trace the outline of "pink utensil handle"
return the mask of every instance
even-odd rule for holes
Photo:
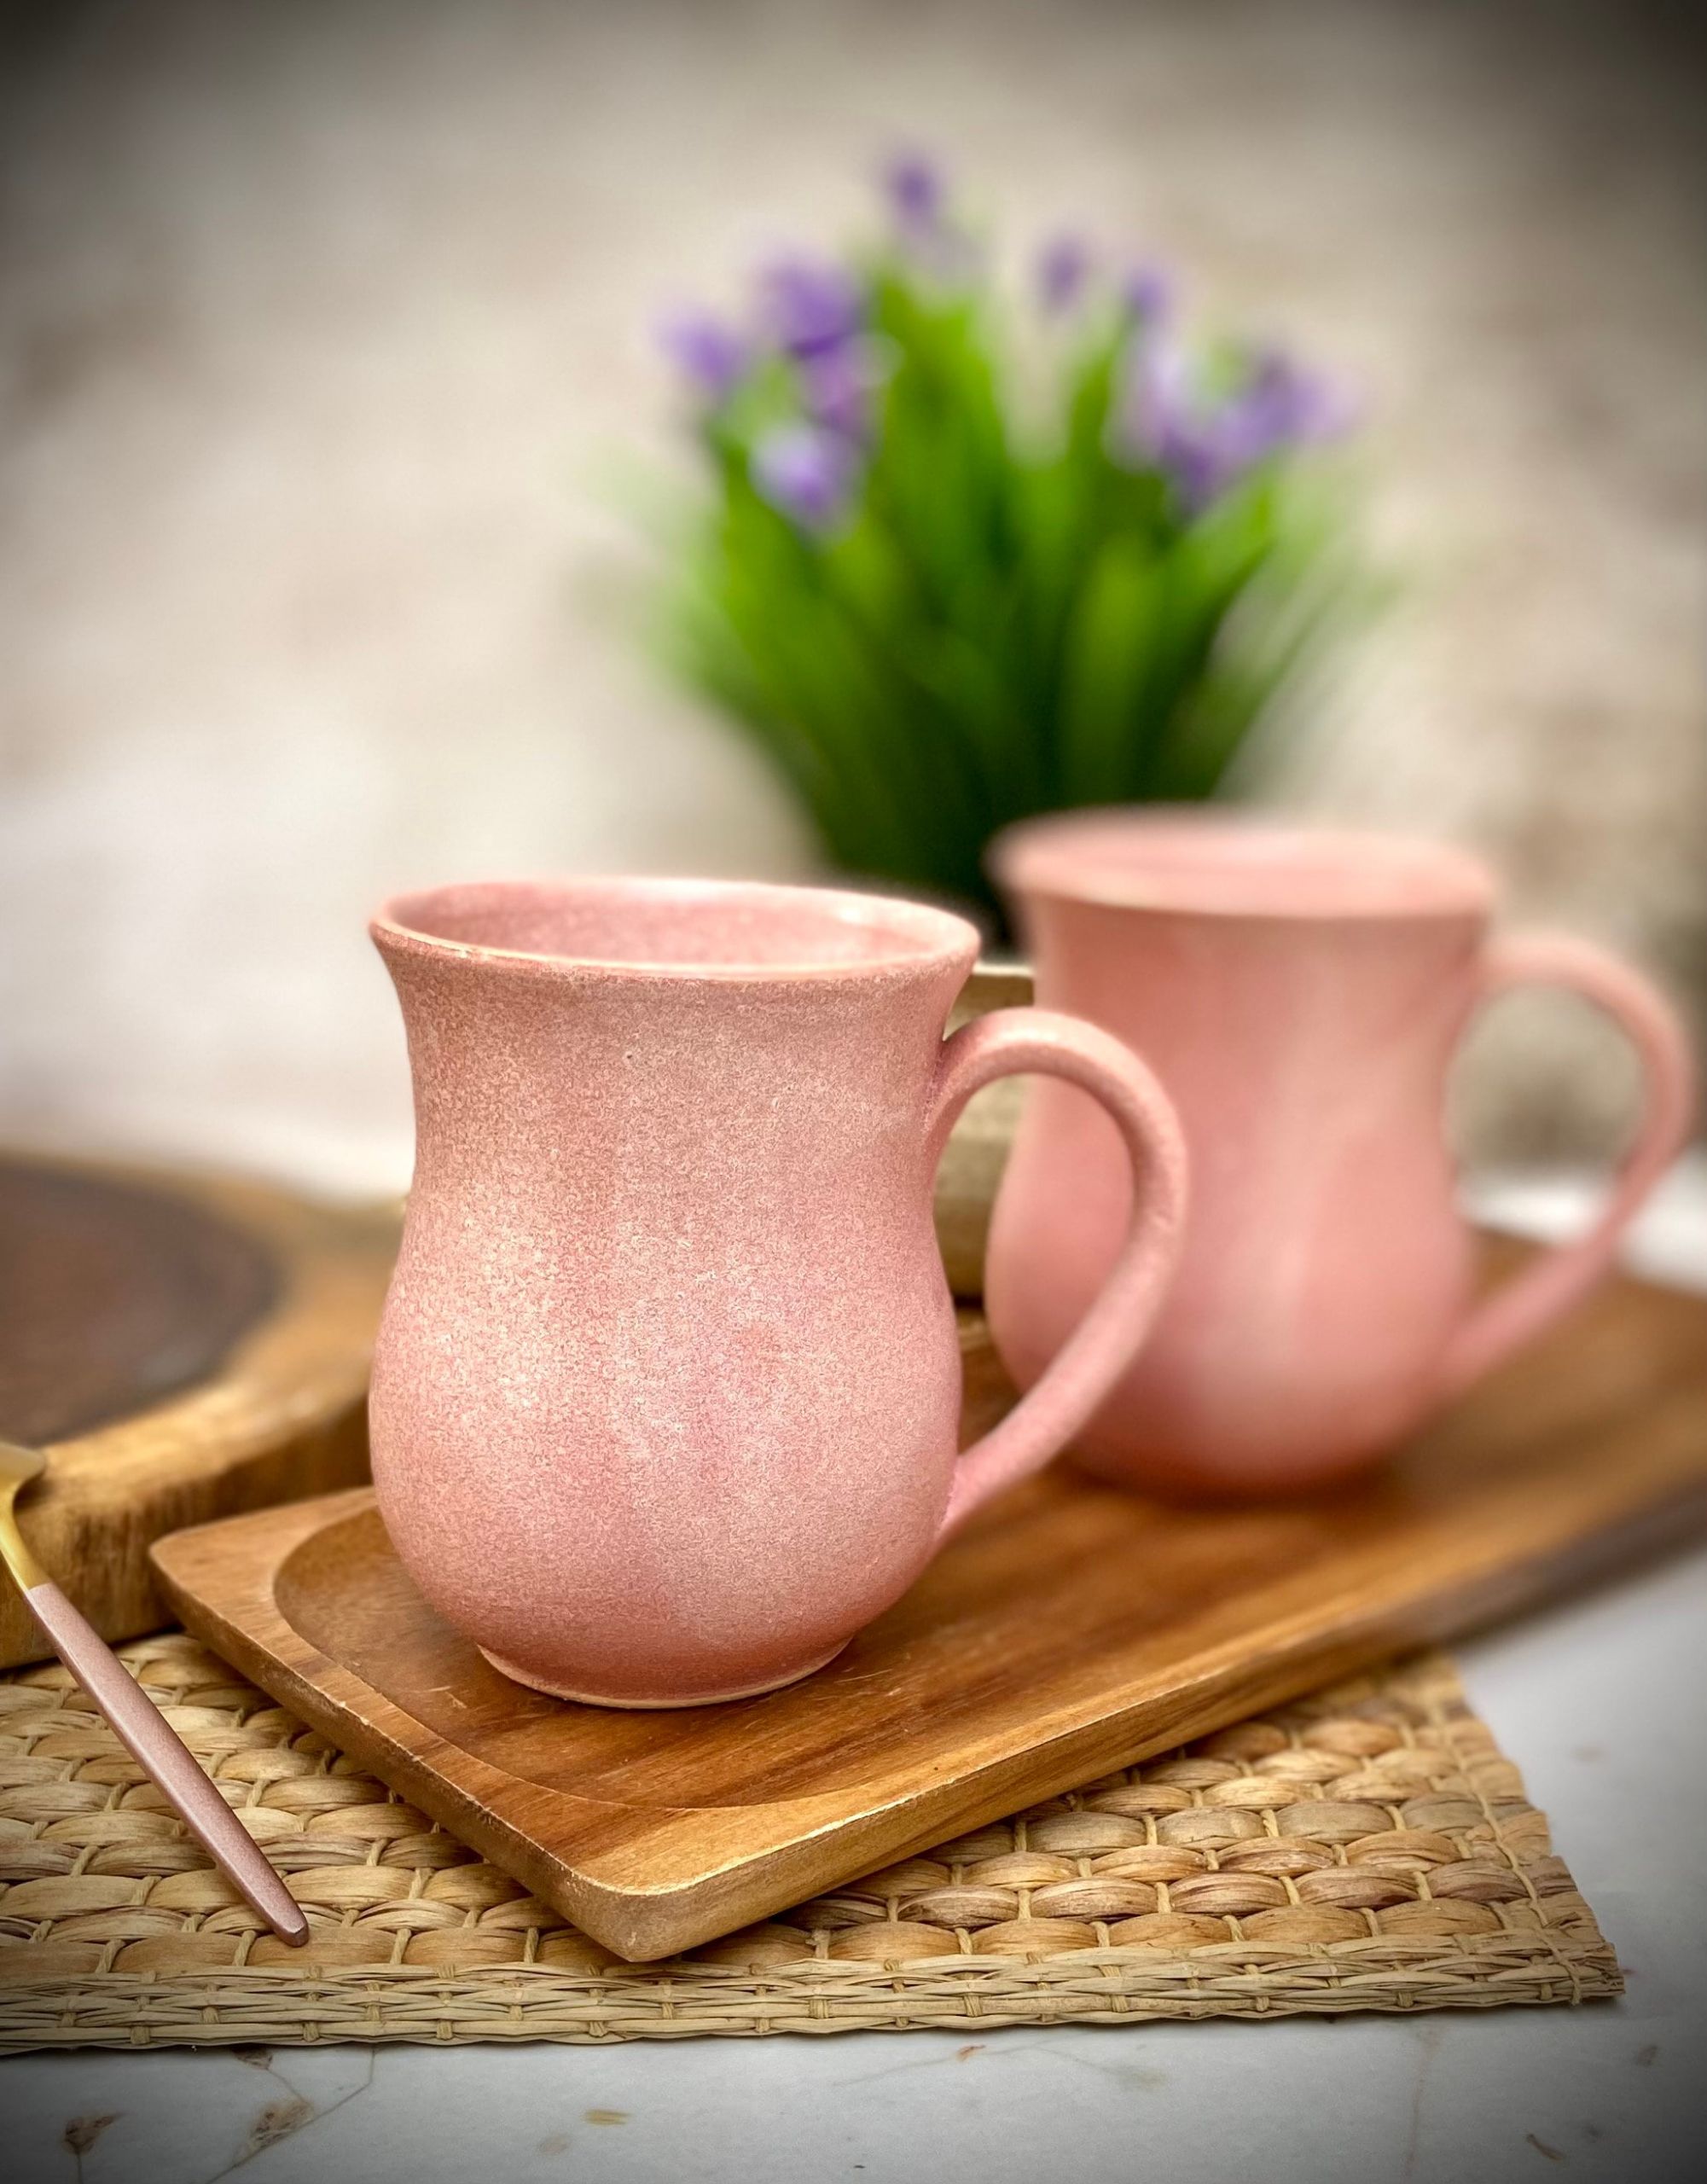
[[[1688,1039],[1675,1011],[1648,980],[1609,952],[1573,938],[1541,933],[1495,940],[1489,947],[1482,970],[1481,998],[1484,1001],[1521,984],[1539,983],[1570,989],[1597,1005],[1625,1031],[1638,1051],[1646,1083],[1642,1124],[1603,1211],[1582,1239],[1540,1257],[1472,1310],[1449,1348],[1443,1370],[1445,1391],[1454,1394],[1472,1383],[1580,1302],[1611,1267],[1622,1234],[1687,1141],[1694,1113],[1694,1070]]]
[[[1115,1122],[1133,1166],[1135,1184],[1132,1220],[1119,1255],[1084,1316],[1041,1379],[1004,1420],[960,1456],[940,1536],[945,1536],[980,1504],[1049,1461],[1087,1422],[1142,1345],[1176,1265],[1182,1239],[1187,1194],[1187,1160],[1183,1136],[1172,1105],[1149,1069],[1113,1036],[1073,1017],[1029,1008],[995,1012],[967,1024],[945,1042],[931,1114],[930,1149],[938,1154],[957,1115],[973,1093],[1001,1075],[1042,1072],[1077,1084],[1096,1098]]]
[[[309,1938],[308,1921],[295,1900],[195,1759],[104,1641],[55,1583],[48,1582],[25,1589],[24,1597],[64,1662],[96,1704],[129,1752],[158,1786],[185,1825],[247,1903],[289,1944],[299,1947]]]

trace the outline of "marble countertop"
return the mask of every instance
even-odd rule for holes
[[[1147,2175],[1183,2184],[1259,2176],[1264,2184],[1506,2184],[1559,2174],[1591,2184],[1668,2184],[1699,2173],[1688,2152],[1707,2120],[1707,1873],[1698,1830],[1707,1782],[1707,1551],[1698,1549],[1456,1648],[1472,1699],[1518,1764],[1627,1972],[1626,1997],[1582,2009],[997,2031],[981,2040],[929,2033],[564,2048],[386,2048],[30,2056],[9,2061],[2,2077],[8,2176],[17,2184],[212,2184],[241,2169],[247,2184],[465,2184],[469,2178],[752,2184],[1037,2183],[1113,2184]],[[1630,1254],[1644,1272],[1707,1288],[1707,1163],[1685,1170],[1643,1223]],[[1543,1234],[1570,1224],[1576,1195],[1557,1185],[1483,1192],[1481,1209]]]

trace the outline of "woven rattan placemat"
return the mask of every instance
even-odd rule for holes
[[[0,1682],[0,2048],[363,2041],[566,2041],[1323,2013],[1573,2001],[1619,1991],[1617,1964],[1510,1763],[1467,1706],[1450,1664],[1436,1655],[1343,1685],[958,1838],[758,1926],[660,1965],[622,1965],[179,1632],[128,1646],[124,1657],[236,1804],[311,1913],[315,1937],[302,1953],[277,1944],[209,1867],[63,1670],[49,1665]]]

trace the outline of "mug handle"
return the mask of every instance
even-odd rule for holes
[[[1518,985],[1538,983],[1569,989],[1595,1004],[1623,1030],[1637,1050],[1645,1076],[1645,1107],[1640,1126],[1601,1215],[1580,1240],[1537,1257],[1523,1271],[1474,1306],[1449,1345],[1442,1369],[1442,1391],[1449,1397],[1463,1391],[1582,1300],[1611,1266],[1623,1232],[1687,1142],[1693,1117],[1694,1069],[1688,1039],[1674,1009],[1648,979],[1603,949],[1572,937],[1541,932],[1495,939],[1486,950],[1479,976],[1478,1005]]]
[[[928,1112],[926,1145],[933,1168],[955,1119],[972,1094],[1002,1075],[1041,1072],[1077,1084],[1096,1098],[1115,1122],[1133,1166],[1135,1183],[1132,1219],[1122,1248],[1100,1292],[1047,1371],[1007,1417],[959,1456],[938,1539],[945,1537],[990,1497],[1045,1465],[1088,1420],[1141,1346],[1173,1274],[1182,1245],[1187,1200],[1187,1162],[1183,1136],[1171,1104],[1151,1071],[1114,1037],[1082,1020],[1044,1009],[1019,1007],[977,1017],[944,1041]]]

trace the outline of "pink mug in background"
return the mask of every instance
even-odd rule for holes
[[[698,1704],[763,1692],[816,1670],[909,1585],[952,1526],[992,1493],[1048,1461],[1103,1398],[1141,1341],[1178,1252],[1185,1162],[1173,1113],[1147,1070],[1106,1032],[1036,1008],[985,1015],[944,1041],[943,1025],[978,950],[974,928],[944,911],[860,894],[754,885],[636,880],[453,886],[392,901],[371,927],[402,1002],[416,1099],[417,1159],[400,1255],[377,1341],[370,1403],[374,1472],[382,1513],[400,1558],[427,1597],[506,1674],[555,1695],[626,1707]],[[955,1116],[980,1085],[1012,1071],[1054,1072],[1101,1101],[1112,1147],[1139,1173],[1077,1330],[1060,1325],[1054,1365],[1010,1416],[957,1461],[961,1349],[931,1217],[932,1173]]]
[[[1690,1051],[1675,1014],[1644,978],[1601,950],[1563,936],[1490,936],[1493,877],[1467,854],[1420,840],[1184,816],[1102,810],[1025,823],[998,838],[990,868],[1019,912],[1042,1001],[1106,1027],[1144,1054],[1177,1107],[1193,1165],[1193,1214],[1181,1265],[1144,1350],[1075,1444],[1076,1456],[1110,1480],[1169,1492],[1261,1494],[1304,1488],[1363,1466],[1579,1301],[1611,1267],[1621,1233],[1685,1141],[1692,1115]],[[1646,1117],[1605,1211],[1582,1241],[1539,1257],[1486,1299],[1472,1303],[1474,1238],[1461,1217],[1444,1127],[1448,1072],[1471,1016],[1494,994],[1530,981],[1569,987],[1605,1010],[1634,1041],[1646,1074]],[[1099,1112],[1061,1087],[1032,1088],[994,1211],[986,1274],[986,1307],[999,1354],[1022,1388],[1042,1373],[1112,1262],[1129,1215],[1118,1141]]]

